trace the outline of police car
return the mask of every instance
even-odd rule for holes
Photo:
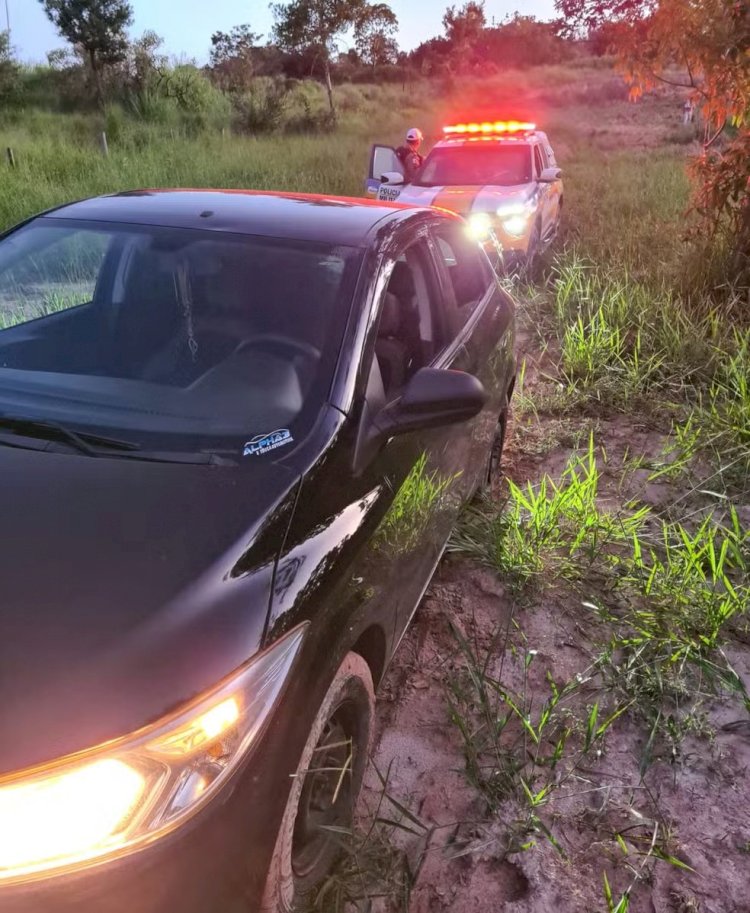
[[[562,174],[547,136],[532,123],[513,121],[485,121],[453,124],[443,127],[443,136],[426,158],[419,172],[411,183],[405,183],[400,162],[393,147],[375,144],[371,152],[369,176],[366,184],[367,194],[378,199],[416,205],[430,205],[454,211],[464,216],[476,237],[490,239],[500,254],[504,266],[511,270],[530,266],[536,256],[550,244],[558,232],[563,204]]]

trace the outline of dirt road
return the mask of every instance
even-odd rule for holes
[[[612,909],[649,913],[743,913],[750,910],[750,723],[740,701],[706,693],[697,704],[694,720],[674,746],[649,744],[649,732],[632,712],[625,713],[612,724],[598,747],[561,782],[552,781],[549,795],[534,809],[544,826],[529,829],[529,803],[511,785],[494,804],[467,779],[467,742],[449,709],[448,694],[456,703],[457,683],[466,679],[466,655],[460,648],[461,637],[509,693],[527,695],[532,716],[550,696],[551,681],[559,688],[579,678],[575,701],[587,703],[601,686],[591,679],[591,665],[607,634],[577,589],[555,584],[533,600],[517,601],[495,573],[449,555],[441,565],[381,689],[374,765],[387,782],[385,793],[415,816],[406,818],[385,795],[380,777],[370,770],[363,807],[379,807],[381,818],[398,820],[411,831],[389,828],[389,839],[405,851],[400,889],[392,868],[389,887],[370,905],[372,910],[535,913],[591,913],[608,910],[603,875],[612,887]],[[646,471],[622,474],[623,459],[660,450],[660,433],[627,416],[593,422],[597,448],[602,448],[600,498],[616,507],[635,497],[658,508],[681,496],[678,483],[648,483]],[[537,481],[546,473],[557,479],[569,456],[571,434],[587,441],[592,419],[566,421],[528,415],[516,420],[507,451],[505,472],[517,482]],[[726,647],[727,656],[746,686],[750,686],[750,643],[737,640]],[[527,390],[540,382],[540,364],[548,358],[526,333]],[[634,880],[630,906],[614,907]],[[510,760],[498,757],[498,772]]]

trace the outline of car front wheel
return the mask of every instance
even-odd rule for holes
[[[340,666],[317,713],[295,775],[275,847],[260,913],[292,913],[309,908],[309,895],[325,877],[339,854],[340,842],[333,834],[351,830],[356,802],[368,760],[374,717],[375,698],[372,677],[367,663],[358,654],[349,652]]]
[[[507,405],[498,419],[490,450],[488,454],[478,483],[474,493],[475,498],[486,496],[492,497],[496,492],[499,482],[502,477],[502,457],[505,443],[508,414]]]

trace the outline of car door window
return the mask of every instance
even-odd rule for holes
[[[444,268],[449,289],[453,294],[453,310],[451,322],[452,337],[457,335],[465,325],[486,295],[490,287],[494,282],[494,276],[486,257],[476,242],[469,238],[461,225],[449,225],[437,229],[434,233],[439,261]]]
[[[83,230],[66,234],[60,241],[56,239],[54,228],[46,233],[42,230],[38,248],[32,255],[20,256],[13,262],[12,240],[9,244],[11,260],[5,269],[0,269],[0,329],[63,311],[92,301],[97,282],[110,239],[106,233]]]
[[[395,261],[380,307],[380,316],[375,350],[377,367],[380,372],[386,399],[391,399],[400,394],[409,379],[421,368],[430,364],[445,344],[445,334],[439,306],[440,288],[426,241],[420,241],[407,248]]]
[[[545,158],[540,145],[535,145],[534,150],[535,167],[537,178],[540,177],[545,167]]]
[[[402,173],[403,169],[400,161],[394,149],[389,146],[381,146],[377,145],[372,148],[369,178],[380,181],[383,175],[389,172],[397,172]]]

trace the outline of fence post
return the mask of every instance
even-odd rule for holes
[[[107,140],[106,133],[102,132],[100,135],[100,146],[102,154],[107,157],[109,153]]]
[[[7,147],[6,150],[7,159],[10,167],[15,168],[16,166],[16,161],[14,152],[11,147]]]

